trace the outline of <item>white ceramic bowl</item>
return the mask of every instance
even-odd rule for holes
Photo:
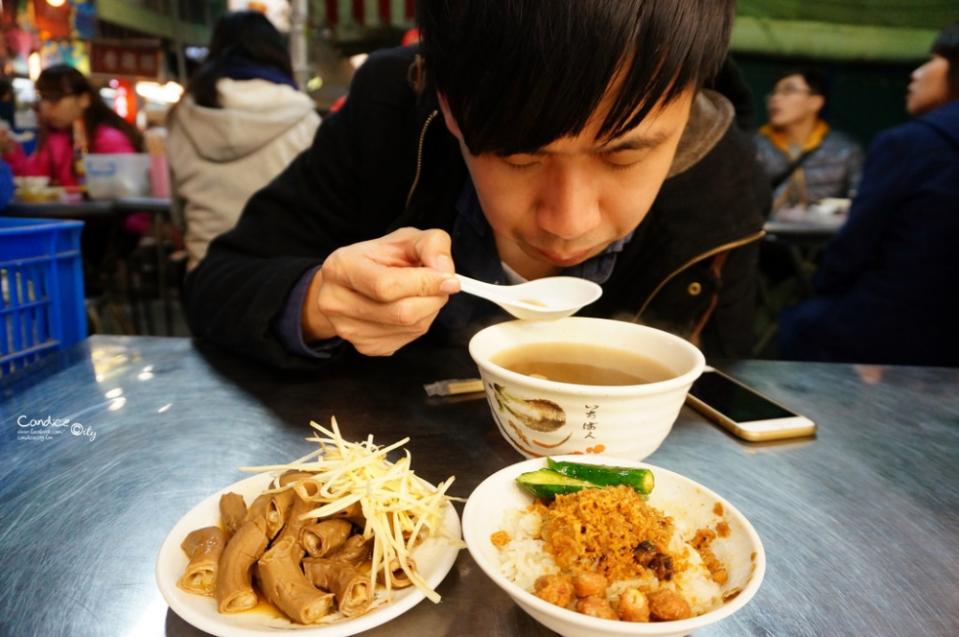
[[[633,460],[641,460],[656,450],[668,434],[678,415],[691,385],[702,373],[706,362],[702,353],[688,341],[664,331],[628,322],[596,318],[571,317],[552,321],[508,321],[479,331],[469,342],[469,352],[479,369],[493,418],[503,435],[514,448],[526,457],[578,453],[600,453]],[[656,362],[670,370],[674,376],[667,380],[640,385],[604,386],[560,383],[513,372],[492,362],[496,354],[521,345],[535,343],[576,343],[625,350]],[[516,416],[515,405],[550,404],[554,412],[561,410],[562,425],[550,431],[534,430]]]
[[[42,189],[48,186],[50,182],[50,176],[20,176],[14,178],[15,184],[18,187],[27,190],[37,190]]]
[[[676,473],[647,464],[599,456],[565,456],[556,459],[579,462],[650,468],[653,472],[656,484],[648,502],[678,520],[682,520],[691,531],[708,526],[714,527],[721,517],[729,525],[728,537],[714,539],[709,547],[727,568],[728,580],[722,587],[724,595],[739,589],[739,593],[716,609],[694,618],[668,622],[635,623],[590,617],[549,603],[518,586],[501,574],[497,548],[491,543],[490,536],[501,528],[505,511],[526,508],[533,499],[515,485],[515,478],[522,473],[546,466],[543,459],[527,460],[502,469],[486,479],[471,494],[465,506],[462,521],[465,540],[474,562],[526,612],[549,629],[570,637],[619,637],[624,636],[669,637],[685,635],[721,620],[743,607],[757,592],[765,573],[765,556],[762,544],[755,530],[742,514],[723,498],[699,484]],[[724,512],[719,516],[713,511],[718,502]]]

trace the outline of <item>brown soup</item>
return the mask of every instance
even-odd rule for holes
[[[677,375],[660,363],[634,353],[618,349],[577,343],[536,343],[519,346],[496,353],[490,360],[495,364],[521,374],[543,378],[558,382],[588,385],[615,386],[644,384],[666,380]]]

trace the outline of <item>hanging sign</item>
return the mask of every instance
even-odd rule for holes
[[[91,43],[90,62],[91,72],[115,76],[124,76],[156,80],[161,79],[161,53],[158,41],[133,42],[129,41],[110,41],[96,40]]]

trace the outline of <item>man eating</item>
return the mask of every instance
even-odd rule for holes
[[[582,313],[638,321],[673,331],[702,345],[708,354],[731,356],[748,353],[755,291],[755,265],[766,192],[749,139],[732,125],[735,109],[721,94],[702,89],[725,59],[734,10],[733,0],[588,0],[544,3],[531,0],[424,0],[418,4],[422,46],[377,52],[358,70],[344,107],[324,122],[313,143],[284,173],[250,199],[236,228],[218,239],[187,282],[188,319],[195,334],[273,365],[290,368],[316,367],[352,348],[365,356],[387,356],[426,333],[461,341],[480,326],[505,317],[494,305],[460,294],[454,271],[492,283],[508,284],[559,274],[588,278],[603,286],[603,298]]]

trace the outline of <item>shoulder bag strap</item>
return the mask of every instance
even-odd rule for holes
[[[808,157],[818,149],[818,147],[804,152],[789,164],[785,171],[774,177],[771,181],[771,189],[774,191],[801,167]]]

